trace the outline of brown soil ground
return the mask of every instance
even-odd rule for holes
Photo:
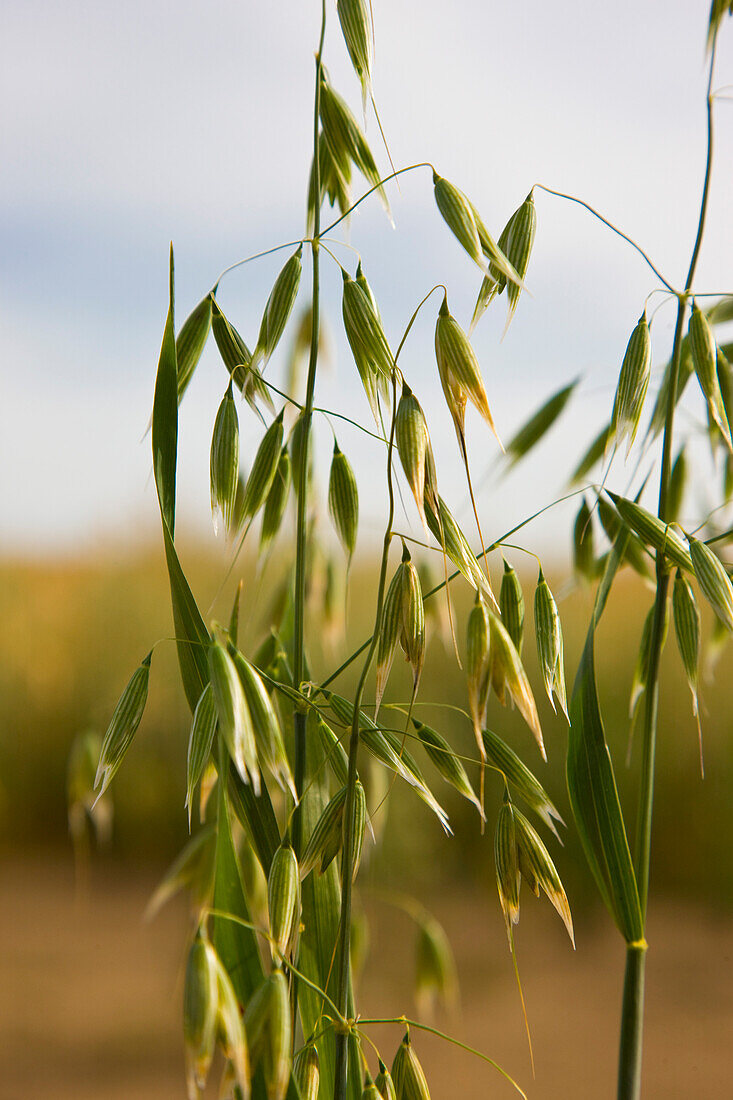
[[[0,910],[0,1092],[1,1100],[184,1100],[180,1027],[182,958],[187,916],[183,906],[172,903],[149,925],[141,917],[154,880],[128,871],[95,870],[87,900],[75,899],[72,868],[66,860],[37,857],[31,860],[5,859],[0,864],[3,903]],[[623,947],[605,919],[594,925],[579,921],[577,951],[573,954],[553,913],[529,896],[523,905],[519,937],[520,964],[533,1037],[537,1074],[533,1083],[510,959],[495,898],[443,894],[435,908],[454,942],[462,991],[462,1008],[451,1018],[439,1017],[436,1025],[492,1056],[518,1079],[532,1100],[611,1100],[615,1093],[616,1031],[623,963]],[[644,1083],[644,1099],[733,1096],[733,923],[690,908],[677,910],[658,906],[651,911]],[[364,974],[360,1003],[364,1012],[382,1015],[413,1014],[409,993],[413,933],[407,918],[375,904],[370,957],[380,962]],[[454,1047],[415,1032],[413,1040],[430,1077],[434,1100],[516,1096],[491,1068]],[[388,1062],[402,1034],[399,1028],[369,1028]]]

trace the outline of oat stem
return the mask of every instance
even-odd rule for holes
[[[393,535],[395,504],[392,465],[397,404],[396,391],[396,370],[392,372],[392,411],[387,461],[387,480],[389,503],[387,524],[384,539],[380,571],[374,629],[353,702],[353,716],[349,743],[347,789],[344,813],[344,828],[341,871],[342,878],[337,970],[337,1004],[342,1017],[347,1013],[350,970],[349,940],[351,919],[352,875],[351,858],[355,792],[357,776],[357,761],[359,742],[359,720],[362,696],[377,644],[379,627],[382,616],[390,546]],[[347,1079],[348,1049],[348,1033],[337,1032],[334,1090],[334,1100],[345,1100]]]
[[[322,56],[326,23],[326,2],[322,0],[320,39],[316,57],[314,120],[314,171],[316,200],[314,219],[314,234],[311,242],[312,264],[312,298],[310,350],[305,402],[302,413],[304,420],[304,451],[307,455],[313,410],[318,354],[320,318],[320,267],[319,258],[320,214],[320,177],[319,132]],[[306,568],[307,500],[307,459],[301,463],[296,526],[296,544],[293,678],[295,687],[299,688],[304,676],[304,623]],[[295,746],[295,782],[299,798],[304,784],[306,760],[306,714],[296,707],[294,714]],[[294,850],[299,855],[301,844],[300,815],[296,813],[293,832]]]
[[[314,235],[311,241],[312,277],[311,337],[305,403],[302,413],[304,420],[304,458],[300,469],[297,507],[293,663],[293,683],[298,690],[304,677],[304,628],[306,579],[307,495],[307,457],[313,410],[319,343],[320,311],[320,266],[319,246],[321,185],[320,180],[319,136],[322,57],[326,25],[326,0],[322,0],[320,36],[316,59],[313,138],[315,194]],[[294,780],[299,803],[305,783],[307,714],[296,704],[293,715],[294,731]],[[302,816],[299,808],[294,814],[293,827],[293,845],[296,856],[300,856],[302,844]],[[297,1020],[298,982],[294,976],[292,991],[292,1015]]]
[[[634,248],[643,258],[648,265],[668,290],[673,294],[677,294],[674,288],[664,277],[647,254],[634,240],[603,216],[589,204],[583,200],[571,195],[550,188],[538,182],[535,187],[555,196],[577,204],[588,210],[591,214]]]
[[[664,637],[664,625],[671,573],[663,554],[658,552],[656,558],[656,594],[650,644],[649,669],[643,718],[643,756],[634,855],[634,862],[643,920],[645,929],[649,886],[660,663]],[[705,173],[697,231],[684,291],[679,294],[672,358],[672,367],[664,433],[658,509],[659,519],[667,521],[671,473],[674,421],[680,365],[683,322],[704,232],[712,167],[713,143],[712,87],[716,42],[713,38],[707,92],[707,148]],[[628,944],[622,1010],[617,1100],[638,1100],[641,1094],[641,1079],[646,942]]]

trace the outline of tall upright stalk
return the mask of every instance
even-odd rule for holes
[[[648,676],[643,715],[642,768],[634,853],[634,863],[644,926],[646,922],[649,887],[660,664],[665,632],[671,572],[666,556],[659,550],[656,556],[656,593],[650,643]],[[677,294],[678,303],[672,355],[670,381],[664,431],[658,507],[658,517],[665,522],[669,519],[668,503],[671,479],[674,421],[678,388],[683,326],[704,232],[712,167],[713,144],[712,88],[716,42],[713,38],[707,90],[707,149],[705,174],[696,236],[684,290]],[[617,1100],[637,1100],[641,1092],[641,1080],[646,940],[628,945],[623,995]]]
[[[321,181],[319,148],[320,104],[322,57],[326,24],[326,2],[322,0],[320,37],[316,58],[313,140],[315,203],[313,236],[311,242],[312,276],[311,336],[305,401],[302,412],[303,422],[304,458],[299,471],[298,499],[297,510],[294,621],[294,650],[293,671],[295,687],[298,688],[304,677],[304,620],[305,604],[307,504],[307,458],[314,402],[320,329],[320,197]],[[306,768],[306,736],[307,714],[296,706],[294,714],[295,756],[294,777],[298,798],[303,794]],[[296,853],[300,852],[301,842],[300,815],[296,813],[294,824],[294,845]]]

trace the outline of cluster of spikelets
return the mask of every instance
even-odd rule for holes
[[[490,767],[503,777],[504,793],[493,838],[497,884],[512,950],[522,876],[536,895],[543,891],[574,938],[568,899],[547,848],[515,798],[555,833],[561,817],[541,784],[510,747],[485,725],[489,696],[516,706],[546,756],[538,711],[523,663],[524,599],[517,573],[505,560],[498,600],[492,590],[469,471],[464,415],[469,401],[500,442],[470,334],[494,298],[506,293],[509,325],[519,301],[537,228],[533,193],[518,207],[495,242],[473,202],[433,169],[434,196],[439,213],[483,276],[467,334],[451,313],[444,293],[435,326],[436,365],[466,472],[483,553],[478,556],[441,496],[426,414],[393,355],[372,290],[359,263],[353,277],[342,268],[342,313],[345,334],[369,408],[391,454],[394,446],[423,526],[476,593],[465,636],[468,705],[480,759],[482,784],[478,796],[460,759],[443,735],[411,716],[426,655],[424,590],[407,546],[385,592],[375,630],[376,677],[374,717],[324,686],[293,683],[284,644],[275,629],[250,661],[237,648],[237,603],[228,628],[203,629],[205,684],[195,705],[188,747],[186,803],[190,822],[197,787],[205,807],[217,731],[226,750],[229,779],[218,809],[229,805],[247,832],[251,827],[247,798],[269,800],[267,774],[297,808],[298,801],[279,708],[294,706],[308,716],[336,790],[325,802],[297,856],[290,842],[290,817],[272,857],[267,883],[267,927],[252,925],[270,943],[270,969],[245,1005],[207,932],[218,826],[204,824],[178,861],[158,899],[182,882],[197,883],[201,919],[189,953],[184,992],[184,1022],[189,1097],[196,1100],[205,1088],[217,1046],[226,1060],[220,1096],[248,1099],[254,1074],[262,1073],[268,1100],[283,1100],[293,1075],[304,1100],[318,1097],[320,1076],[317,1040],[312,1034],[293,1059],[291,991],[304,915],[300,884],[309,875],[324,876],[340,854],[342,887],[357,875],[369,819],[365,789],[341,742],[351,729],[373,759],[412,788],[449,833],[448,819],[406,743],[408,732],[444,780],[473,804],[484,821],[483,768]],[[277,415],[265,373],[296,305],[302,271],[302,242],[282,267],[265,305],[253,353],[217,302],[218,283],[190,314],[174,342],[178,402],[182,399],[211,331],[227,371],[228,384],[214,423],[210,455],[211,502],[215,523],[233,538],[260,518],[260,549],[267,549],[282,526],[290,493],[306,490],[310,475],[310,416],[302,409],[287,431],[284,406]],[[593,513],[584,499],[575,522],[576,571],[589,581],[624,562],[648,575],[650,553],[662,554],[676,571],[672,603],[676,636],[697,714],[700,615],[689,578],[693,577],[724,627],[733,631],[733,590],[725,567],[707,543],[647,512],[638,501],[607,493],[596,500],[598,515],[613,550],[597,559],[593,541]],[[354,168],[389,207],[374,157],[356,119],[319,62],[318,111],[320,133],[309,185],[308,232],[312,232],[325,198],[347,216]],[[695,372],[707,405],[711,442],[732,454],[733,376],[713,333],[714,309],[706,314],[693,303],[687,336],[683,341],[677,397]],[[573,476],[579,482],[612,449],[635,441],[650,381],[652,340],[645,310],[631,334],[621,368],[610,422],[583,456]],[[147,655],[122,694],[101,747],[95,785],[101,800],[130,746],[145,709],[152,653]],[[534,597],[535,643],[547,699],[568,717],[561,628],[557,605],[540,566]],[[381,1059],[375,1080],[365,1067],[363,1100],[426,1100],[429,1087],[407,1032],[389,1072]],[[335,438],[328,485],[328,512],[350,563],[357,543],[359,501],[355,474]],[[424,995],[447,994],[454,978],[450,952],[439,924],[422,915],[418,922],[418,984]],[[371,91],[372,37],[366,0],[337,0],[338,16],[366,107]],[[412,697],[403,736],[377,721],[398,644],[412,670]],[[505,447],[509,465],[521,459],[559,417],[575,387],[575,382],[551,397]],[[235,387],[267,426],[246,479],[241,476]],[[632,715],[647,684],[648,620],[632,685]],[[673,372],[670,363],[652,415],[648,439],[661,431]],[[675,461],[667,512],[674,520],[684,484],[684,453]],[[176,630],[190,641],[198,627],[177,620]],[[726,462],[726,496],[733,485],[733,459]]]

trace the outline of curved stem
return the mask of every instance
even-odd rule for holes
[[[349,937],[350,931],[353,870],[351,863],[359,738],[359,717],[363,692],[377,643],[379,625],[382,617],[388,562],[395,508],[392,461],[396,420],[396,370],[392,379],[393,392],[392,412],[387,462],[387,475],[389,506],[380,570],[374,630],[358,684],[353,704],[353,715],[349,745],[347,791],[344,812],[344,828],[341,870],[342,883],[337,966],[337,1002],[341,1016],[347,1014],[350,965]],[[348,1051],[348,1034],[338,1033],[336,1037],[336,1054],[334,1092],[334,1100],[344,1100],[346,1094]]]
[[[397,1024],[431,1034],[478,1058],[491,1066],[526,1100],[527,1098],[525,1093],[518,1084],[497,1062],[482,1052],[430,1025],[419,1022],[403,1016],[398,1017],[368,1018],[359,1018],[358,1023],[359,1027],[374,1025]]]
[[[534,186],[550,194],[578,204],[587,210],[595,217],[634,248],[642,257],[658,278],[671,293],[677,294],[674,288],[664,277],[644,250],[631,238],[598,212],[588,203],[574,196],[550,188],[537,182]]]
[[[288,242],[278,245],[266,250],[252,255],[230,265],[221,272],[213,286],[211,292],[215,297],[220,282],[227,274],[234,270],[255,260],[266,257],[281,250],[303,244],[306,239],[300,239],[300,240]]]
[[[643,718],[643,739],[641,780],[634,852],[634,864],[645,931],[649,887],[660,664],[664,640],[671,573],[668,563],[662,552],[656,554],[656,593],[649,649],[649,667]],[[702,242],[708,203],[713,151],[712,85],[716,44],[713,40],[707,91],[707,149],[705,174],[697,230],[684,292],[678,295],[678,305],[673,347],[671,373],[665,423],[658,507],[658,517],[666,523],[668,515],[674,424],[679,376],[684,318]],[[638,1100],[641,1090],[641,1080],[646,942],[628,944],[622,1010],[617,1100]]]
[[[423,167],[428,167],[434,170],[432,164],[428,162],[421,162],[416,164],[404,167],[391,173],[382,179],[375,185],[366,192],[343,213],[319,234],[318,230],[314,231],[314,237],[324,236],[349,216],[354,209],[359,206],[362,202],[386,183],[404,173]]]

